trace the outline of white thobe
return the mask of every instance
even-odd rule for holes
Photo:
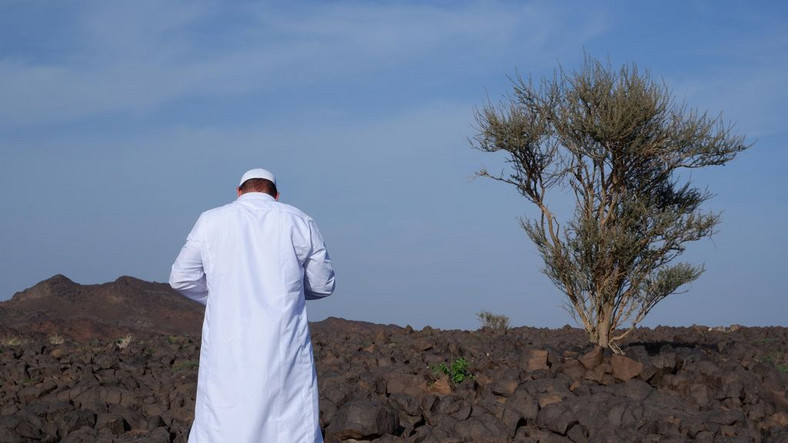
[[[313,220],[298,209],[278,202],[267,194],[254,192],[244,194],[230,204],[204,212],[199,218],[172,267],[170,285],[182,294],[205,305],[194,420],[189,437],[189,443],[298,442],[321,442],[316,375],[304,299],[316,299],[330,295],[334,288],[334,271],[322,238]]]

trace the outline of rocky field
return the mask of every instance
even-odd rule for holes
[[[725,441],[737,442],[788,441],[787,363],[788,328],[742,328],[710,329],[705,327],[640,329],[622,347],[626,355],[613,355],[590,346],[581,330],[569,327],[553,330],[522,327],[501,331],[418,330],[334,319],[328,319],[311,325],[320,385],[321,420],[327,441],[434,442]],[[85,340],[58,335],[6,336],[0,348],[0,442],[50,441],[79,442],[107,441],[185,442],[193,412],[199,344],[195,336],[181,335],[125,336]]]

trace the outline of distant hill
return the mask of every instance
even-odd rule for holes
[[[143,336],[158,334],[185,335],[199,335],[204,311],[201,305],[180,295],[166,284],[145,281],[126,276],[121,277],[113,282],[93,285],[80,285],[61,275],[55,275],[26,290],[16,293],[10,301],[0,302],[0,337],[16,334],[49,336],[57,334],[79,340],[94,338],[113,339],[128,334]]]

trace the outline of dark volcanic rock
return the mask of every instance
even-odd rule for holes
[[[638,329],[622,347],[626,354],[620,357],[587,344],[585,332],[570,327],[553,330],[522,327],[503,331],[450,331],[404,328],[331,318],[311,325],[320,393],[320,421],[327,441],[431,442],[642,441],[788,441],[787,361],[788,328],[731,328],[723,330],[698,327]],[[58,276],[2,305],[0,320],[30,318],[39,326],[26,334],[19,328],[0,345],[0,442],[84,442],[105,441],[186,442],[193,415],[199,353],[199,336],[186,327],[163,334],[116,336],[124,327],[132,328],[134,321],[117,318],[109,323],[76,315],[75,307],[52,312],[75,314],[62,320],[36,310],[39,303],[86,303],[94,298],[108,303],[113,296],[138,316],[147,311],[128,307],[138,299],[150,304],[167,298],[162,287],[128,278],[89,289]],[[79,339],[89,321],[92,334],[107,326],[108,336]],[[72,336],[62,331],[82,331]]]
[[[203,308],[198,304],[177,294],[168,284],[149,282],[124,276],[113,282],[96,285],[80,285],[61,275],[56,275],[14,295],[10,301],[0,302],[0,322],[5,330],[4,336],[19,335],[47,338],[55,336],[80,340],[116,338],[131,334],[137,336],[149,336],[157,334],[199,335],[202,322]]]
[[[346,403],[335,415],[330,425],[326,430],[327,438],[331,441],[354,439],[368,440],[388,434],[393,434],[399,425],[396,412],[379,400],[358,400]]]

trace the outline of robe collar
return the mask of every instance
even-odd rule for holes
[[[243,200],[258,200],[275,201],[274,197],[266,193],[262,192],[247,192],[236,199],[240,201]]]

